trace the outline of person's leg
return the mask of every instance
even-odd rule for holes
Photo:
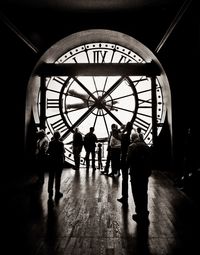
[[[119,149],[116,148],[112,149],[112,153],[111,157],[113,158],[111,158],[112,162],[111,160],[112,164],[112,173],[114,174],[118,174],[118,170],[120,169],[120,156],[118,152],[118,150]]]
[[[122,197],[126,200],[128,200],[128,169],[125,165],[122,170]]]
[[[135,180],[131,179],[131,188],[134,202],[135,206],[135,211],[137,215],[140,211],[139,206],[140,208],[139,202],[140,204],[139,188],[139,186],[137,180]]]
[[[61,177],[62,173],[62,169],[60,166],[56,172],[55,177],[55,196],[58,198],[62,196],[62,193],[60,191]]]
[[[52,198],[53,194],[53,190],[54,178],[55,173],[53,169],[50,169],[49,172],[48,186],[48,190],[49,198]]]
[[[116,160],[116,173],[118,177],[122,174],[120,174],[121,166],[121,159],[120,161],[121,154],[121,150],[122,149],[118,148],[116,150],[115,162]]]
[[[115,153],[115,149],[111,148],[110,155],[111,160],[110,158],[111,166],[111,173],[108,174],[108,176],[114,177],[114,176],[116,169],[115,170],[116,166]]]
[[[122,203],[122,204],[127,205],[128,203],[128,168],[124,166],[122,168],[122,194],[121,198],[120,198],[116,200]]]
[[[138,209],[141,216],[142,217],[148,217],[149,212],[148,209],[148,178],[144,178],[141,182],[140,184],[141,184],[138,189],[140,191],[138,191],[140,195],[139,194],[140,198],[140,199],[138,203]]]
[[[74,148],[73,152],[74,154],[75,169],[78,170],[79,170],[80,162],[80,156],[79,149],[78,148]]]
[[[110,147],[107,152],[106,164],[103,172],[104,174],[108,174],[111,160],[111,158]]]
[[[96,170],[95,161],[95,150],[94,150],[91,152],[92,156],[92,166],[93,170]]]
[[[86,151],[85,162],[86,160],[86,169],[89,170],[90,162],[89,158],[90,154],[90,152],[88,151]]]
[[[149,211],[148,210],[148,196],[147,192],[148,184],[148,179],[144,178],[146,179],[143,179],[131,181],[131,185],[133,197],[135,205],[135,212],[137,213],[132,216],[133,220],[137,221],[148,220]]]

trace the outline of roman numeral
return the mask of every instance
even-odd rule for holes
[[[58,108],[59,106],[59,99],[47,99],[47,108]]]
[[[71,58],[73,59],[75,63],[78,63],[76,57]]]
[[[119,59],[119,63],[128,63],[132,60],[131,59],[126,57],[127,56],[121,55],[121,58]]]
[[[94,63],[104,63],[105,62],[105,58],[108,51],[96,50],[94,51],[93,52],[93,57]]]
[[[133,124],[137,127],[141,127],[143,131],[144,130],[146,132],[150,124],[151,123],[147,122],[140,118],[136,117],[136,118]]]
[[[140,99],[138,99],[138,102],[139,108],[152,108],[152,100],[150,99],[146,100]]]
[[[53,77],[53,81],[54,80],[62,85],[64,84],[66,80],[64,78],[60,77],[56,76],[58,77]]]
[[[56,121],[53,123],[51,125],[54,131],[55,130],[60,130],[58,131],[63,132],[67,129],[65,124],[63,120],[62,119],[58,119],[60,120]]]

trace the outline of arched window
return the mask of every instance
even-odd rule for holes
[[[151,146],[156,136],[160,134],[163,124],[168,113],[170,119],[171,101],[170,91],[167,77],[161,65],[158,60],[151,51],[140,42],[129,36],[116,31],[97,29],[83,31],[68,36],[55,44],[45,52],[36,65],[30,78],[29,83],[27,97],[27,109],[32,109],[36,125],[40,128],[45,128],[50,140],[54,130],[60,130],[65,146],[66,154],[66,161],[73,164],[73,159],[71,145],[74,128],[79,127],[80,132],[84,135],[88,132],[90,126],[95,126],[95,133],[104,146],[104,157],[106,157],[106,144],[111,125],[114,123],[120,126],[130,121],[133,123],[133,128],[141,127],[145,141]],[[82,163],[85,154],[83,149],[82,156]],[[27,119],[30,113],[31,112],[27,112]]]

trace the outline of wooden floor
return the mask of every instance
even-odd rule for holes
[[[99,255],[124,255],[145,254],[160,255],[189,254],[193,255],[200,254],[199,215],[196,205],[174,186],[174,184],[162,173],[154,171],[150,178],[149,187],[149,198],[150,222],[149,226],[139,225],[133,221],[131,216],[134,212],[134,205],[131,193],[129,188],[129,204],[128,208],[124,208],[116,199],[121,196],[121,176],[114,179],[100,174],[99,170],[94,171],[82,169],[78,172],[71,169],[64,169],[62,177],[62,191],[64,195],[54,207],[48,206],[47,185],[48,176],[46,176],[44,185],[41,189],[37,188],[33,178],[23,184],[15,184],[10,183],[10,188],[4,189],[3,198],[2,234],[4,237],[1,241],[6,250],[1,254],[52,255]]]

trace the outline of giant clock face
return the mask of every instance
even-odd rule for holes
[[[119,127],[129,121],[133,122],[133,130],[141,126],[145,141],[150,145],[152,144],[152,107],[151,84],[151,78],[144,76],[129,76],[125,77],[117,76],[78,76],[74,77],[64,76],[54,76],[46,78],[46,131],[50,140],[55,130],[59,130],[65,145],[65,155],[68,162],[73,163],[72,144],[71,145],[74,128],[78,127],[83,136],[88,132],[90,127],[94,126],[96,135],[103,145],[103,157],[106,158],[107,139],[109,135],[111,124],[115,123]],[[70,37],[71,48],[64,50],[50,62],[60,63],[145,63],[149,60],[146,56],[149,51],[142,57],[142,50],[137,50],[138,46],[128,47],[127,43],[123,43],[123,40],[115,36],[113,38],[108,36],[97,36],[98,33],[102,34],[104,30],[95,30],[94,36],[87,36],[81,41],[73,46],[73,41]],[[166,110],[164,97],[161,83],[157,77],[156,82],[157,87],[156,91],[157,101],[157,121],[158,125],[157,132],[159,134],[166,115]],[[35,119],[39,119],[40,113],[40,90],[38,90],[37,99],[34,109]],[[82,163],[86,151],[82,150]]]

